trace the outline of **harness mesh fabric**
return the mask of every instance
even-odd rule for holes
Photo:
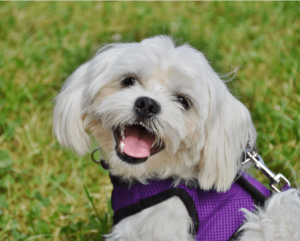
[[[125,211],[129,207],[133,208],[143,202],[143,200],[150,199],[153,197],[157,198],[160,194],[170,190],[182,189],[192,200],[196,208],[195,210],[196,214],[199,218],[199,227],[196,236],[196,241],[224,241],[229,239],[242,224],[244,220],[244,213],[238,210],[245,208],[253,212],[255,202],[249,192],[236,182],[232,184],[230,190],[223,192],[217,192],[213,190],[207,191],[202,190],[198,187],[191,188],[182,183],[175,187],[172,184],[174,179],[167,179],[165,180],[152,180],[146,185],[139,183],[134,184],[130,187],[125,185],[114,185],[112,196],[112,206],[116,216],[117,215]],[[252,186],[265,196],[270,196],[270,191],[250,176],[243,174],[243,175]],[[164,201],[159,199],[158,203]]]

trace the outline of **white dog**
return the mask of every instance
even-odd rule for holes
[[[253,149],[256,139],[256,133],[248,109],[230,93],[224,83],[211,67],[203,54],[187,44],[177,46],[171,38],[164,36],[157,36],[138,43],[116,43],[103,46],[92,59],[79,67],[68,79],[57,98],[54,114],[54,131],[60,144],[72,149],[81,155],[90,151],[90,132],[109,157],[108,163],[114,188],[112,200],[115,213],[113,231],[106,236],[107,240],[133,241],[138,240],[152,241],[181,240],[300,240],[300,200],[294,188],[280,193],[272,194],[254,180],[242,173],[243,169],[241,159],[248,142]]]

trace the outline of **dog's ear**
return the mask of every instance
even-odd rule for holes
[[[121,54],[121,50],[126,50],[125,44],[113,43],[115,44],[108,44],[101,47],[95,56],[89,61],[81,66],[68,78],[59,94],[55,100],[56,104],[55,105],[53,120],[53,132],[57,137],[58,141],[61,145],[74,150],[80,155],[83,155],[90,150],[90,138],[85,129],[87,123],[84,122],[84,119],[87,114],[88,109],[94,97],[102,87],[108,80],[105,76],[107,70],[113,61]]]
[[[86,110],[90,104],[90,102],[97,93],[100,88],[105,84],[106,79],[104,75],[108,67],[118,55],[121,44],[108,44],[103,46],[92,59],[79,67],[66,81],[60,93],[55,100],[56,104],[55,105],[53,121],[53,132],[57,137],[58,140],[61,145],[74,150],[80,155],[83,155],[90,150],[90,138],[85,129],[84,117],[86,114]]]
[[[255,144],[256,136],[256,132],[248,109],[229,92],[227,87],[216,73],[211,82],[208,85],[209,96],[208,107],[208,117],[205,126],[205,132],[206,138],[204,146],[201,153],[201,160],[199,178],[199,182],[202,188],[207,189],[215,188],[218,191],[224,191],[228,190],[241,167],[241,156],[249,141],[252,148]]]
[[[89,61],[79,67],[66,81],[60,93],[55,100],[56,104],[55,105],[53,121],[53,132],[57,137],[58,141],[61,145],[74,150],[80,155],[82,155],[89,151],[90,144],[90,140],[89,135],[85,132],[82,119],[82,103],[83,93],[87,80],[87,70],[89,66]]]

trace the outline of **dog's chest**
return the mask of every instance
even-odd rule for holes
[[[115,225],[125,218],[138,213],[145,209],[153,206],[175,196],[179,197],[184,204],[194,224],[194,234],[197,241],[204,240],[230,240],[242,224],[244,220],[244,213],[238,210],[245,208],[252,212],[256,208],[253,206],[263,204],[265,199],[270,193],[265,187],[250,176],[245,176],[240,178],[232,184],[231,188],[227,192],[219,193],[213,190],[207,191],[202,190],[198,187],[189,187],[182,183],[175,187],[172,184],[174,179],[159,180],[151,180],[147,186],[140,183],[136,183],[131,186],[121,182],[115,177],[111,177],[114,188],[112,195],[112,206],[115,213],[113,221]]]

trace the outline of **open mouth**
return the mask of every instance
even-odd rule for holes
[[[132,164],[137,164],[145,162],[149,156],[151,156],[163,150],[164,149],[164,145],[160,138],[158,138],[151,132],[150,132],[142,122],[132,125],[120,126],[113,128],[113,132],[116,143],[115,149],[119,158],[125,162]]]

